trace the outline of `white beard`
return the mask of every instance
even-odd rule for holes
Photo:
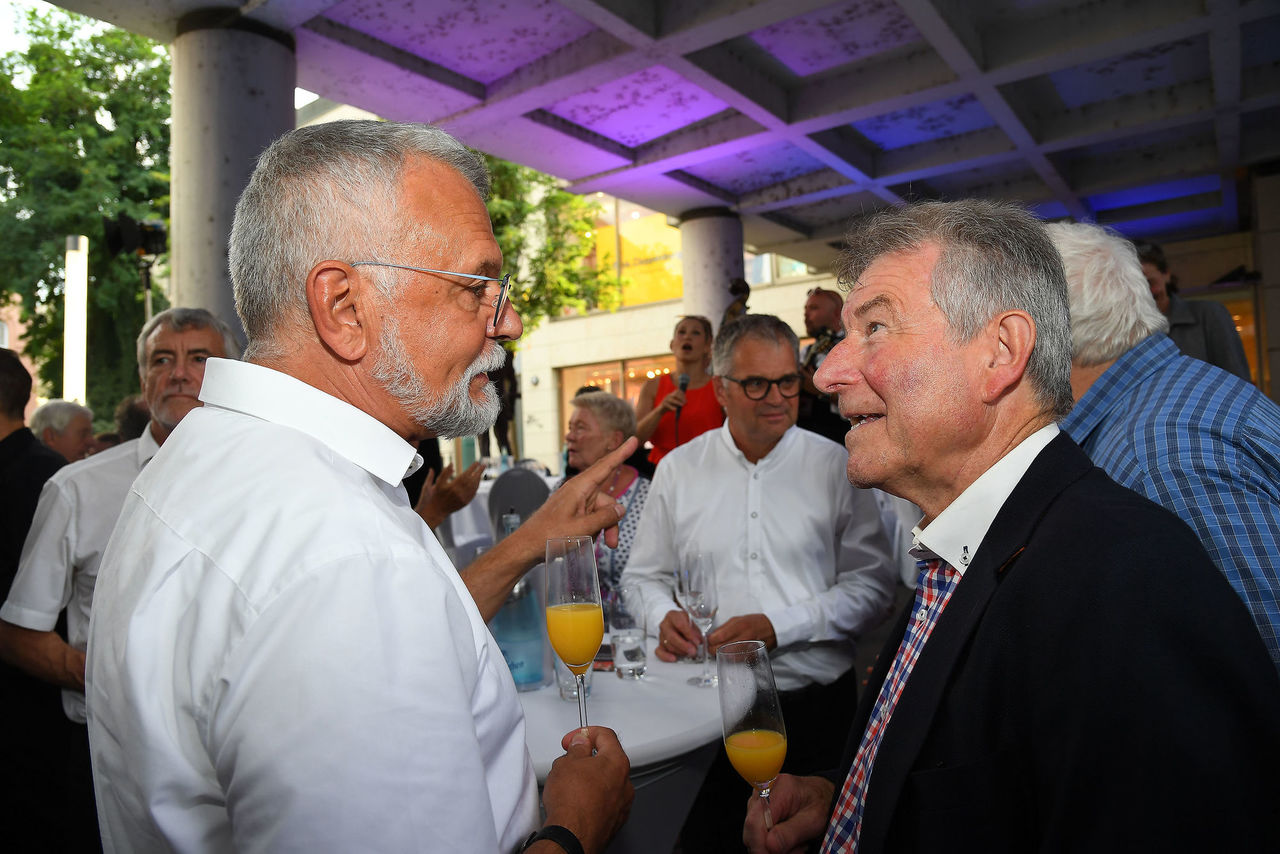
[[[431,395],[420,373],[415,370],[399,333],[398,320],[389,316],[384,324],[380,341],[381,351],[374,365],[372,374],[418,425],[445,439],[485,433],[494,425],[502,405],[492,382],[485,383],[480,401],[473,400],[470,390],[471,381],[477,375],[501,368],[505,362],[506,355],[501,345],[491,341],[461,379],[443,394]]]

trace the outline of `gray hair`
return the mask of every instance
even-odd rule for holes
[[[1072,320],[1073,357],[1076,364],[1087,367],[1113,362],[1138,343],[1156,333],[1167,331],[1168,321],[1156,305],[1142,270],[1138,253],[1133,244],[1110,229],[1091,224],[1057,223],[1046,226],[1049,235],[1061,256],[1067,280]]]
[[[474,186],[482,200],[489,195],[489,176],[481,158],[447,133],[429,125],[358,120],[340,121],[300,128],[280,137],[265,150],[237,204],[229,245],[229,261],[237,312],[249,338],[245,356],[279,355],[284,345],[274,337],[280,329],[302,323],[307,313],[304,283],[311,269],[322,259],[398,261],[392,251],[411,238],[421,241],[421,224],[402,222],[399,213],[401,175],[412,157],[419,156],[453,167]],[[371,280],[388,299],[393,298],[407,272],[372,267]]]
[[[52,429],[54,433],[60,435],[66,431],[72,420],[81,415],[86,416],[92,423],[93,411],[87,407],[72,401],[58,399],[49,401],[39,407],[32,413],[29,428],[36,437],[41,438],[43,433],[47,429]]]
[[[871,263],[885,255],[936,246],[940,253],[931,278],[931,296],[948,323],[952,340],[960,344],[971,340],[1000,312],[1011,310],[1027,311],[1035,324],[1036,339],[1025,373],[1040,402],[1057,417],[1063,417],[1074,405],[1070,383],[1071,355],[1071,324],[1066,283],[1060,259],[1039,220],[1018,206],[996,201],[969,199],[950,202],[927,202],[872,212],[855,220],[846,236],[846,244],[836,268],[840,283],[851,288]]]
[[[146,341],[157,328],[163,324],[172,331],[179,332],[188,329],[212,329],[219,333],[222,339],[225,358],[238,359],[240,352],[238,341],[229,326],[210,312],[202,308],[173,307],[154,315],[143,327],[136,340],[136,358],[140,377],[145,377],[148,359],[146,348]]]
[[[713,348],[712,371],[715,376],[728,376],[732,368],[733,352],[742,340],[749,339],[771,342],[790,347],[797,365],[799,364],[799,345],[797,336],[790,326],[776,316],[761,314],[747,314],[721,328]]]
[[[637,420],[631,404],[603,390],[579,395],[571,399],[571,405],[591,412],[606,432],[621,431],[624,439],[636,434]]]

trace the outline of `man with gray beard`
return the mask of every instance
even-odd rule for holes
[[[520,705],[501,653],[484,625],[522,573],[539,559],[547,537],[592,533],[616,524],[621,512],[599,486],[635,446],[628,442],[560,490],[516,532],[460,576],[409,503],[401,480],[422,463],[411,443],[432,436],[472,435],[491,426],[499,403],[485,372],[501,363],[501,343],[522,333],[484,203],[489,181],[480,159],[435,127],[372,122],[339,122],[291,131],[265,151],[237,207],[229,254],[237,308],[249,339],[244,362],[209,360],[201,400],[135,483],[99,572],[86,681],[95,780],[106,851],[336,851],[599,852],[626,818],[632,796],[627,758],[612,731],[597,727],[573,731],[545,783],[543,824]]]

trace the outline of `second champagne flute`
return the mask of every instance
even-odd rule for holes
[[[717,652],[717,667],[719,675],[719,692],[725,748],[730,762],[740,775],[758,791],[763,804],[766,827],[772,827],[769,799],[771,786],[780,772],[786,754],[787,738],[775,682],[765,644],[757,639],[723,644]]]
[[[703,552],[689,553],[676,572],[677,590],[677,600],[701,634],[701,658],[703,665],[703,674],[688,679],[688,684],[698,687],[714,687],[717,683],[717,676],[711,669],[706,635],[714,623],[718,605],[714,562],[711,554]]]
[[[587,727],[585,677],[602,642],[604,625],[593,540],[589,537],[549,538],[546,548],[546,621],[549,640],[557,655],[574,675],[578,685],[578,701],[581,727]]]

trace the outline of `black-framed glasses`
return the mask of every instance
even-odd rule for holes
[[[500,290],[492,304],[495,310],[492,325],[495,331],[500,327],[504,311],[507,306],[510,288],[510,273],[505,274],[499,278],[490,277],[477,274],[450,271],[373,261],[351,261],[350,266],[377,266],[408,270],[431,274],[454,276],[466,279],[500,283]]]
[[[795,398],[800,392],[802,377],[798,374],[790,374],[773,380],[758,376],[753,376],[742,379],[724,376],[723,379],[738,384],[748,399],[755,400],[761,400],[768,396],[771,386],[777,385],[780,394],[785,398]]]

